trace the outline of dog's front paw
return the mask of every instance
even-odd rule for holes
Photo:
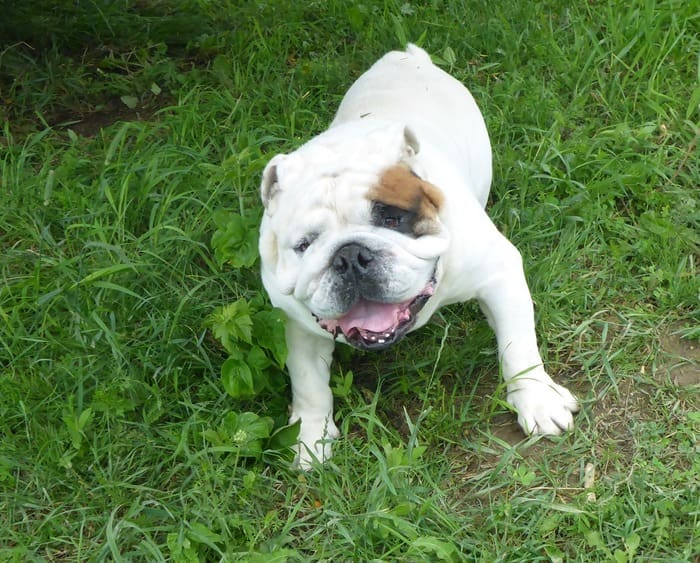
[[[318,420],[302,418],[301,427],[296,446],[293,448],[295,452],[294,466],[306,471],[310,470],[313,466],[314,462],[321,463],[331,458],[332,454],[331,442],[339,436],[339,432],[332,420],[325,418]]]
[[[518,414],[518,423],[526,434],[558,435],[574,427],[573,414],[580,409],[577,399],[564,387],[555,383],[546,374],[541,378],[525,378],[519,381],[509,389],[507,400],[510,405],[514,407]]]

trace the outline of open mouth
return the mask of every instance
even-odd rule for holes
[[[342,334],[350,345],[360,349],[375,350],[386,348],[401,339],[415,324],[417,315],[434,292],[435,279],[432,279],[423,291],[415,298],[399,303],[382,303],[361,299],[344,315],[337,319],[317,319],[320,326],[335,336]]]

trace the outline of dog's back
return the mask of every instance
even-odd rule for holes
[[[421,157],[430,158],[434,150],[454,164],[462,167],[464,176],[472,178],[482,178],[475,194],[482,204],[486,201],[491,181],[491,155],[489,138],[483,118],[471,94],[463,84],[433,64],[428,54],[416,45],[408,44],[406,51],[391,51],[380,59],[351,86],[340,105],[331,127],[352,121],[376,119],[403,123],[411,128],[421,142]]]

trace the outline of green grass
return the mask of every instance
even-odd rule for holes
[[[0,561],[179,561],[696,561],[700,556],[699,243],[700,19],[691,1],[521,2],[217,2],[164,0],[150,3],[122,2],[20,3],[7,9],[0,27],[0,101],[3,119],[0,166]],[[554,377],[577,391],[584,404],[574,432],[560,439],[523,440],[505,403],[492,335],[473,303],[443,310],[429,326],[389,351],[367,355],[339,348],[333,376],[340,439],[326,468],[302,474],[289,469],[284,448],[288,392],[283,371],[277,368],[256,264],[250,265],[250,228],[237,230],[222,256],[211,244],[222,209],[254,225],[261,213],[257,190],[262,167],[275,152],[291,150],[327,126],[345,89],[376,58],[406,41],[420,41],[444,67],[468,85],[481,105],[494,144],[495,176],[490,208],[494,220],[522,251],[534,299],[543,354]],[[262,391],[231,383],[230,357],[266,381]],[[595,468],[595,480],[583,487],[588,464]]]

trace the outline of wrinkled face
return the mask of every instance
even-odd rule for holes
[[[447,247],[447,237],[439,217],[442,195],[438,188],[418,176],[411,168],[411,159],[417,151],[417,144],[409,132],[388,130],[371,139],[367,136],[341,141],[336,145],[326,139],[312,141],[294,153],[275,157],[265,170],[262,189],[266,212],[261,229],[260,247],[264,283],[274,303],[303,322],[316,324],[334,337],[344,337],[345,341],[359,348],[383,348],[400,339],[415,323],[416,315],[434,291],[437,260]]]

